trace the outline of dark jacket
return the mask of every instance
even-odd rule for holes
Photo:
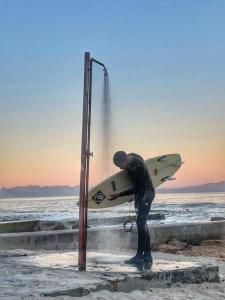
[[[134,156],[133,157],[126,171],[128,175],[131,179],[134,186],[124,191],[119,193],[119,196],[125,196],[135,194],[135,207],[137,207],[137,203],[143,198],[145,192],[150,191],[154,191],[154,189],[151,178],[148,171],[147,167],[142,157],[137,154],[133,153],[128,154],[132,156]]]

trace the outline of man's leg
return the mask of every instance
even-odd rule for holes
[[[146,226],[147,228],[146,222],[148,211],[146,211],[146,208],[139,205],[138,209],[137,218],[136,225],[137,223],[138,239],[138,243],[137,252],[135,256],[124,262],[129,263],[137,264],[143,262],[143,257],[146,241],[147,235]]]
[[[148,213],[145,211],[145,207],[144,209],[140,206],[138,210],[137,219],[138,240],[137,256],[138,255],[143,256],[143,252],[144,253],[147,236],[147,229],[146,231],[147,226],[146,222]]]
[[[152,262],[151,250],[150,241],[150,237],[149,230],[146,222],[146,239],[144,249],[144,260],[150,262]],[[149,212],[151,207],[152,201],[153,201],[155,196],[155,192],[149,192],[147,195],[147,201],[149,204]]]
[[[146,240],[144,248],[144,256],[151,253],[150,242],[150,237],[149,230],[147,224],[146,225]]]

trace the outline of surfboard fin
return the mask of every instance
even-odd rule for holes
[[[166,155],[164,155],[157,159],[158,162],[164,160],[166,160],[164,159],[168,156]]]
[[[161,179],[162,182],[166,181],[170,181],[175,180],[177,179],[169,176],[167,176]]]
[[[115,181],[111,181],[111,185],[113,192],[116,191],[116,186]]]
[[[159,162],[161,161],[165,161],[168,159],[166,159],[168,155],[164,155],[160,157],[156,160]],[[185,162],[182,162],[184,161],[179,160],[178,159],[177,164],[176,163],[176,162],[173,164],[171,165],[177,165],[178,163],[179,165]]]

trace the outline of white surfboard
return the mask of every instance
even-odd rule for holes
[[[111,176],[100,183],[94,187],[89,191],[88,198],[88,207],[94,209],[105,208],[115,206],[123,203],[128,202],[133,199],[133,195],[126,196],[120,197],[114,200],[108,200],[108,196],[115,191],[120,192],[132,187],[132,183],[129,177],[124,170]],[[155,188],[164,183],[165,181],[175,179],[171,178],[180,167],[182,163],[181,158],[179,154],[167,154],[145,160],[145,164],[146,164],[154,186]]]

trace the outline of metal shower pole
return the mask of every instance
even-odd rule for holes
[[[106,68],[104,64],[90,57],[90,53],[85,51],[84,62],[84,78],[83,101],[83,113],[82,130],[81,153],[81,159],[80,182],[80,186],[79,209],[79,238],[78,261],[78,267],[79,271],[86,271],[86,256],[87,234],[87,222],[88,200],[89,174],[89,159],[91,155],[93,155],[90,151],[90,140],[91,118],[91,104],[92,82],[92,63],[94,62],[102,66],[105,73],[107,72]]]

